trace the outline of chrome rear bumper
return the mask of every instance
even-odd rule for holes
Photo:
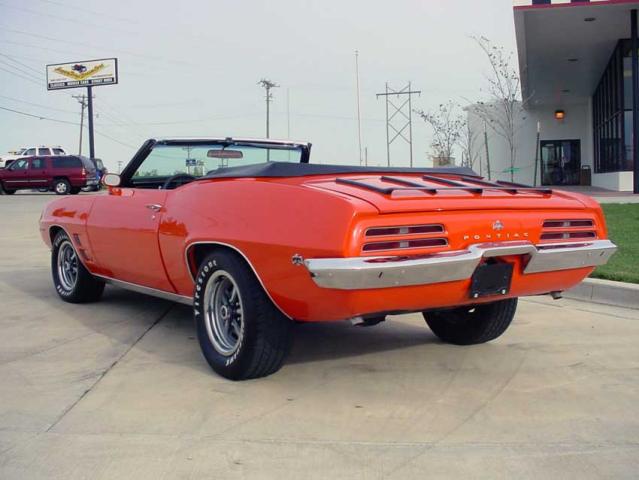
[[[585,242],[545,244],[536,246],[528,242],[508,242],[471,245],[467,250],[446,252],[419,257],[362,257],[319,259],[308,259],[304,262],[314,281],[319,287],[347,290],[369,289],[421,285],[469,279],[483,258],[522,255],[529,256],[522,273],[526,274],[573,269],[605,264],[618,248],[610,240],[594,240]]]

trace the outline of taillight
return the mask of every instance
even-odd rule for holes
[[[362,247],[362,252],[369,252],[393,250],[431,248],[448,246],[448,240],[444,235],[446,230],[442,224],[428,224],[426,225],[388,226],[368,228],[365,233],[365,241]]]
[[[543,229],[540,238],[542,241],[579,240],[585,240],[597,238],[593,220],[589,219],[553,219],[543,221]]]
[[[86,169],[84,168],[82,168],[81,173],[82,176],[86,176]]]

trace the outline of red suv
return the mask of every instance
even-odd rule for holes
[[[94,186],[98,184],[95,164],[88,157],[67,155],[65,156],[41,156],[24,158],[16,160],[8,167],[0,170],[0,186],[5,194],[11,194],[20,189],[49,189],[60,195],[69,194],[78,194],[83,187]]]

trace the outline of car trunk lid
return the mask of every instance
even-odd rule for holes
[[[382,213],[392,213],[422,211],[440,211],[486,209],[580,209],[585,207],[574,195],[544,187],[533,187],[507,182],[494,182],[471,176],[439,174],[394,174],[382,175],[344,175],[329,179],[319,179],[306,181],[307,186],[333,191],[366,201],[373,205]]]

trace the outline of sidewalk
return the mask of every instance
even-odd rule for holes
[[[609,190],[592,186],[565,186],[561,185],[559,186],[552,186],[553,189],[579,193],[591,196],[600,203],[639,203],[639,195],[635,195],[630,191],[624,191],[622,192]]]

